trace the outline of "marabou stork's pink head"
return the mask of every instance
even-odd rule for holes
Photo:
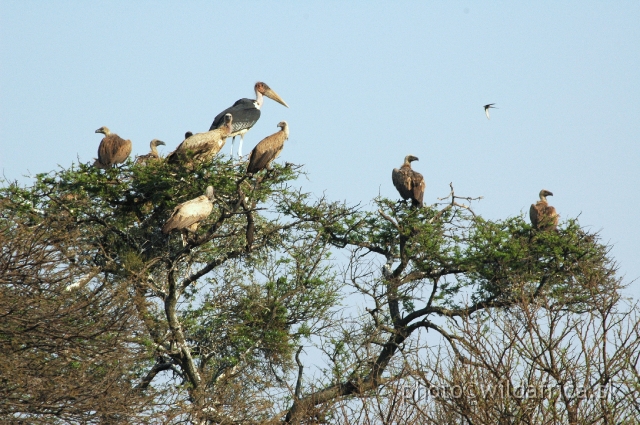
[[[287,107],[288,107],[287,103],[274,91],[264,82],[257,82],[254,87],[256,94],[259,93]]]

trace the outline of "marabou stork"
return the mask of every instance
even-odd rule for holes
[[[95,133],[101,133],[105,135],[99,146],[98,153],[98,159],[95,160],[93,166],[102,169],[110,168],[116,164],[125,162],[132,149],[132,144],[130,140],[125,140],[116,134],[110,132],[109,128],[103,126],[95,131]]]
[[[231,155],[233,156],[233,148],[236,136],[240,135],[241,139],[238,149],[238,156],[242,157],[242,147],[244,135],[259,119],[263,102],[263,95],[287,107],[287,103],[264,82],[257,82],[254,87],[256,99],[249,99],[245,98],[237,100],[234,104],[217,115],[211,125],[210,130],[217,129],[224,124],[224,115],[230,112],[233,116],[233,126],[231,134],[229,135],[232,139]]]
[[[490,119],[489,109],[492,108],[497,109],[499,108],[492,106],[496,104],[494,103],[485,105],[484,106],[485,113],[488,119]]]
[[[199,162],[208,162],[222,149],[232,129],[233,118],[231,114],[227,113],[224,117],[223,125],[213,130],[203,133],[191,134],[191,132],[185,133],[185,140],[167,157],[168,163],[176,163],[184,161],[190,158]]]
[[[150,151],[148,154],[137,156],[135,163],[138,164],[145,164],[149,161],[161,158],[157,150],[157,146],[166,144],[164,142],[157,139],[153,139],[150,143]]]
[[[254,174],[264,169],[271,170],[271,162],[277,158],[282,151],[284,146],[284,142],[288,139],[289,133],[288,125],[286,121],[282,121],[277,126],[281,128],[281,130],[265,138],[257,144],[250,154],[247,169],[247,174]]]
[[[419,159],[411,154],[405,157],[403,164],[400,169],[394,168],[392,172],[392,180],[394,185],[403,199],[404,200],[411,199],[412,205],[414,207],[423,207],[423,198],[426,185],[422,175],[411,168],[411,162]]]
[[[546,198],[548,196],[553,196],[552,192],[544,189],[540,191],[539,196],[540,200],[536,204],[532,204],[530,208],[530,219],[534,229],[543,231],[552,230],[557,230],[557,228],[559,217],[554,207],[549,205]]]

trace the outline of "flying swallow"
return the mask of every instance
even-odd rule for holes
[[[497,109],[499,109],[493,106],[491,106],[495,104],[496,103],[493,103],[485,105],[484,106],[485,113],[488,119],[490,119],[489,109],[492,108]]]

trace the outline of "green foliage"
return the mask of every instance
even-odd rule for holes
[[[138,166],[129,161],[117,168],[99,170],[84,163],[38,176],[30,188],[11,184],[0,188],[0,218],[6,234],[18,226],[47,227],[53,236],[48,242],[61,253],[57,268],[77,267],[76,279],[83,281],[76,289],[55,294],[66,303],[105,287],[118,296],[116,305],[105,303],[89,307],[92,314],[118,315],[118,309],[136,311],[133,319],[142,331],[127,335],[127,342],[146,358],[122,374],[140,381],[139,389],[151,391],[154,382],[158,393],[179,398],[201,413],[206,405],[218,406],[220,415],[247,411],[246,418],[263,415],[274,405],[267,395],[291,387],[280,377],[293,371],[296,348],[323,334],[323,349],[332,364],[325,371],[328,389],[333,385],[346,394],[377,387],[395,355],[414,331],[424,326],[451,337],[431,321],[431,317],[466,317],[473,312],[494,308],[508,309],[521,302],[544,297],[552,308],[589,311],[591,300],[616,290],[615,268],[607,256],[608,248],[598,243],[597,235],[585,233],[574,219],[566,222],[556,231],[536,232],[521,216],[491,221],[478,216],[452,192],[450,202],[417,209],[391,199],[376,199],[372,210],[314,198],[291,186],[301,173],[294,165],[274,166],[275,170],[249,178],[240,164],[218,157],[208,164],[170,164],[161,160]],[[177,205],[203,195],[207,186],[214,187],[213,211],[193,233],[163,235],[161,228]],[[372,302],[365,317],[344,325],[331,315],[344,296],[343,282]],[[332,261],[331,251],[347,249],[351,257],[342,281]],[[104,377],[110,370],[97,363],[91,373]],[[70,327],[87,325],[74,316]],[[172,371],[163,381],[156,378],[156,373]],[[69,370],[81,365],[70,363]]]
[[[581,302],[589,298],[594,289],[603,290],[610,284],[606,270],[609,261],[606,256],[607,248],[596,243],[596,236],[585,233],[574,219],[556,231],[539,232],[534,230],[521,216],[502,221],[490,222],[478,218],[469,238],[465,253],[465,275],[464,284],[476,288],[473,299],[477,301],[490,299],[503,300],[515,297],[529,296],[545,294],[556,298],[563,304],[571,303],[578,308]],[[594,276],[598,271],[603,272],[598,276]]]
[[[146,328],[147,334],[129,335],[129,341],[138,345],[148,356],[148,367],[158,360],[172,363],[181,381],[176,388],[187,382],[192,398],[215,400],[227,396],[230,382],[243,382],[250,374],[254,383],[234,396],[249,400],[251,391],[268,388],[278,384],[267,377],[273,368],[286,371],[291,367],[294,346],[302,337],[309,338],[327,317],[339,294],[334,274],[325,263],[329,255],[327,243],[318,239],[313,221],[296,219],[282,213],[283,205],[307,202],[304,195],[287,185],[299,175],[294,167],[274,165],[274,171],[249,179],[242,166],[218,157],[210,163],[185,165],[150,160],[145,166],[128,161],[120,167],[102,170],[83,164],[37,176],[31,188],[12,184],[1,188],[2,216],[7,222],[22,221],[32,225],[46,224],[63,232],[59,242],[68,262],[93,272],[93,277],[72,292],[57,294],[62,298],[92,290],[97,285],[106,284],[126,295],[122,302],[135,307],[138,321]],[[165,236],[160,230],[177,205],[204,194],[206,186],[213,186],[215,195],[213,212],[200,225],[195,233],[186,235],[186,246],[177,231]],[[313,206],[305,203],[322,217],[327,206],[321,202]],[[333,209],[333,214],[345,216],[348,210]]]
[[[332,223],[322,228],[329,239],[339,246],[352,246],[358,252],[381,255],[384,264],[391,266],[386,281],[399,291],[396,295],[409,313],[416,308],[415,290],[423,285],[424,280],[439,284],[439,290],[433,294],[433,301],[455,308],[462,308],[468,301],[458,295],[469,294],[473,303],[513,301],[517,297],[546,294],[555,297],[564,305],[569,303],[579,308],[580,302],[611,283],[607,247],[597,243],[597,235],[588,234],[582,230],[576,220],[570,220],[556,231],[536,231],[521,217],[490,221],[474,215],[468,207],[446,207],[426,206],[421,209],[414,209],[387,199],[376,200],[377,210],[357,212],[339,224]]]

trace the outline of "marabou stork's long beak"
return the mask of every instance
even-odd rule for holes
[[[288,108],[288,106],[286,102],[274,91],[272,89],[268,88],[268,90],[267,88],[263,94],[263,95],[279,103]]]

